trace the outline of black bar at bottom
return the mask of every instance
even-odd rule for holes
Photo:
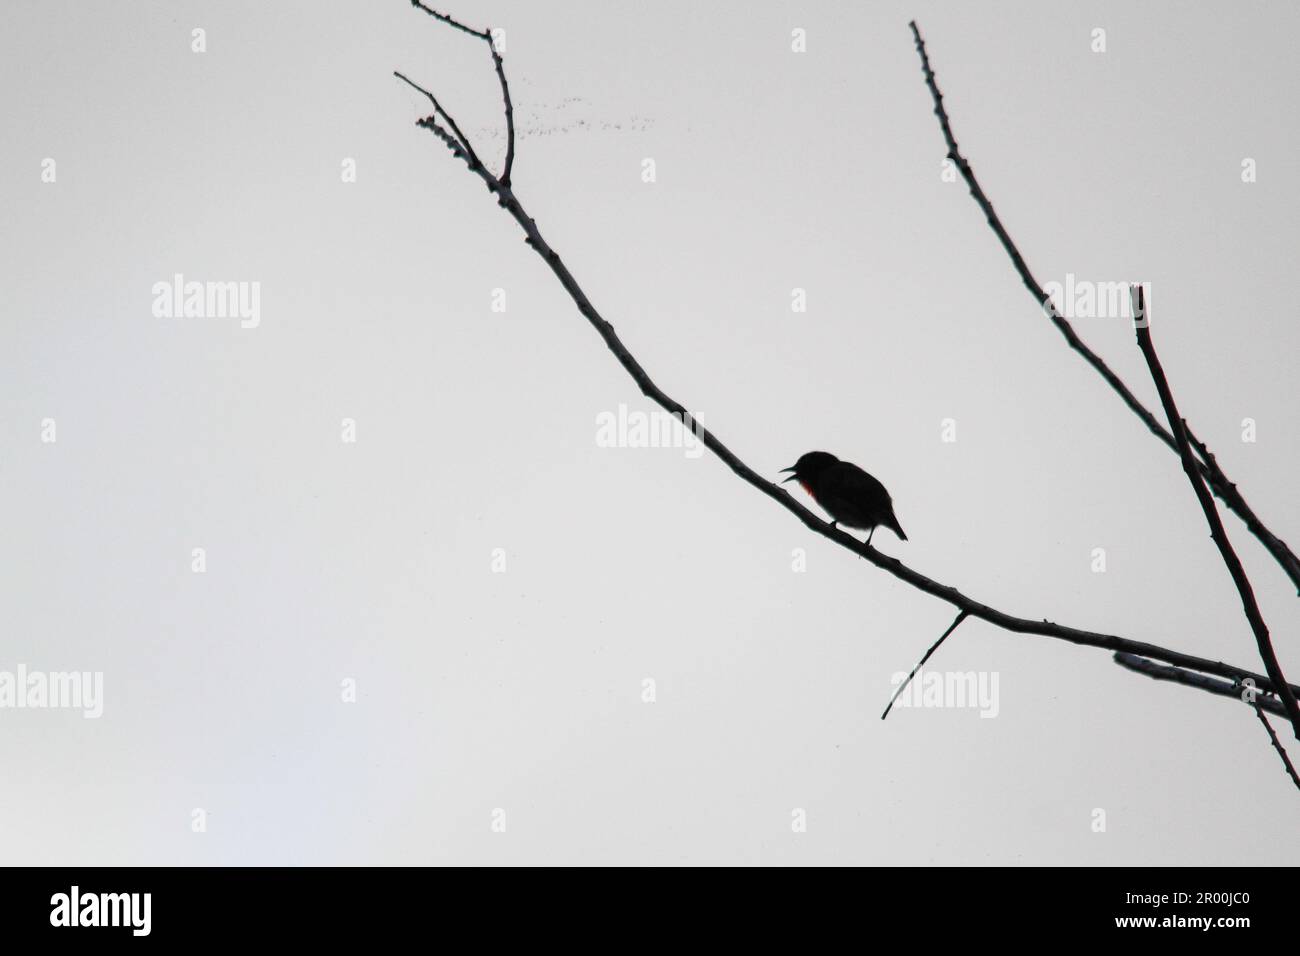
[[[823,869],[793,873],[752,868],[719,873],[704,869],[624,869],[599,875],[575,868],[543,876],[532,869],[14,868],[1,871],[0,915],[7,942],[133,943],[149,939],[206,943],[318,940],[327,944],[402,942],[415,932],[460,948],[466,941],[489,945],[512,935],[538,946],[548,940],[682,942],[677,928],[695,924],[701,933],[773,943],[779,933],[807,945],[829,933],[850,932],[860,942],[910,935],[925,943],[1005,938],[1027,933],[1049,936],[1131,938],[1135,943],[1184,942],[1195,936],[1227,945],[1289,937],[1288,871],[1276,869]]]

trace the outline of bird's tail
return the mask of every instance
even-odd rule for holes
[[[897,535],[900,540],[907,541],[908,539],[896,517],[891,514],[890,517],[890,522],[887,526]]]

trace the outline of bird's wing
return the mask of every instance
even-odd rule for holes
[[[826,470],[823,479],[823,486],[827,493],[835,497],[857,502],[870,502],[877,507],[888,507],[892,501],[884,486],[874,477],[857,466],[847,462],[840,462]]]

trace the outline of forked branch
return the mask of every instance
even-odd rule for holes
[[[413,6],[439,21],[487,43],[491,54],[503,97],[507,142],[507,149],[502,175],[498,178],[499,184],[510,186],[515,150],[515,132],[513,108],[508,85],[504,70],[504,63],[490,28],[479,31],[469,27],[446,14],[438,12],[418,0],[412,0]],[[433,95],[417,86],[434,103],[435,109],[451,126],[474,164],[479,162],[469,142],[450,117],[442,111]],[[398,77],[409,83],[405,77],[398,73]]]
[[[1071,347],[1094,368],[1152,434],[1176,454],[1180,453],[1177,440],[1137,398],[1107,363],[1080,338],[1069,321],[1062,315],[1032,273],[977,180],[969,163],[960,152],[928,57],[927,50],[916,23],[912,21],[910,26],[947,149],[947,157],[956,166],[994,233],[1005,250],[1022,282]],[[1260,541],[1286,573],[1300,595],[1300,561],[1284,542],[1269,530],[1253,511],[1205,447],[1187,427],[1188,438],[1202,453],[1196,467],[1218,497],[1241,518],[1251,533]]]
[[[1171,389],[1156,352],[1151,334],[1143,289],[1138,285],[1132,292],[1137,343],[1145,359],[1179,449],[1182,465],[1205,516],[1214,541],[1238,591],[1245,614],[1255,636],[1260,656],[1292,724],[1296,738],[1300,740],[1300,707],[1291,688],[1286,682],[1248,577],[1227,536],[1213,499],[1206,487],[1189,442],[1184,423],[1179,415]]]
[[[1277,691],[1273,680],[1238,666],[1198,657],[1141,641],[1008,614],[973,599],[953,587],[941,584],[857,539],[810,511],[781,485],[762,476],[731,451],[713,432],[694,419],[684,405],[662,391],[624,344],[612,325],[600,314],[556,251],[550,246],[513,191],[509,178],[513,160],[513,146],[508,146],[506,169],[500,178],[493,175],[474,155],[467,140],[457,134],[457,127],[431,94],[395,73],[435,103],[435,116],[419,120],[418,125],[429,129],[482,180],[524,232],[525,239],[555,275],[566,292],[645,396],[692,428],[702,443],[742,480],[792,514],[809,529],[843,547],[918,590],[950,604],[961,612],[947,634],[966,617],[978,618],[1010,632],[1039,636],[1128,654],[1237,683],[1251,682],[1268,695]],[[491,42],[489,31],[476,31],[414,0],[414,5],[444,23],[470,35]],[[493,47],[494,63],[502,82],[509,117],[509,100],[498,52]]]

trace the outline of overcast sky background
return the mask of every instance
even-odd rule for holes
[[[477,179],[414,123],[428,105],[389,75],[396,68],[434,89],[494,163],[504,154],[498,93],[486,47],[399,3],[21,3],[0,6],[0,209],[0,569],[6,582],[0,668],[103,671],[105,713],[0,709],[0,848],[13,864],[641,863],[1284,864],[1300,850],[1300,801],[1249,708],[1122,671],[1103,652],[965,622],[931,663],[999,674],[1000,713],[904,708],[879,721],[890,687],[949,623],[953,612],[813,534],[714,460],[673,449],[598,448],[598,414],[651,408]],[[448,7],[471,24],[501,26],[520,130],[515,186],[529,212],[651,375],[755,468],[772,475],[811,448],[853,459],[887,484],[910,540],[874,539],[881,549],[993,606],[1262,669],[1237,597],[1180,468],[1039,313],[963,185],[941,182],[942,141],[906,23],[918,18],[962,148],[1040,281],[1145,279],[1153,285],[1153,333],[1182,410],[1274,532],[1300,544],[1294,477],[1300,456],[1294,365],[1300,339],[1290,287],[1298,242],[1296,6],[1285,3],[549,3],[501,0]],[[151,285],[173,277],[261,283],[261,321],[154,318]],[[1295,590],[1234,516],[1224,521],[1252,577],[1284,665],[1300,674]],[[1159,405],[1126,321],[1080,319],[1076,327],[1153,409]],[[190,572],[194,547],[207,549],[207,573]],[[807,313],[791,313],[794,287],[807,289]],[[357,442],[340,441],[341,419],[356,419]],[[807,53],[791,52],[792,29],[807,30]]]

